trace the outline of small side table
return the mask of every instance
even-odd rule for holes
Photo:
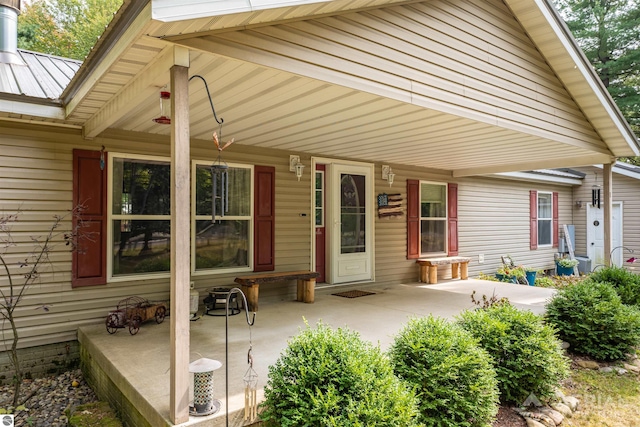
[[[232,288],[217,287],[219,288],[213,288],[209,290],[209,296],[204,299],[204,303],[206,308],[205,314],[211,316],[225,316],[226,314],[224,310],[226,306],[226,301]],[[236,315],[241,311],[237,293],[233,293],[229,298],[229,315]],[[214,311],[222,309],[222,313],[210,313],[210,311]]]

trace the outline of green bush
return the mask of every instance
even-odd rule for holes
[[[589,277],[590,280],[594,282],[605,282],[611,284],[621,299],[622,303],[630,305],[635,305],[640,306],[640,276],[620,267],[614,266],[599,269],[592,273]]]
[[[607,283],[600,283],[586,280],[576,285],[560,290],[552,299],[547,307],[547,320],[558,329],[560,337],[570,344],[570,350],[575,353],[588,355],[598,360],[620,360],[640,342],[640,312],[637,308],[623,304],[620,298],[612,286]]]
[[[291,340],[275,364],[270,366],[261,416],[267,426],[285,427],[290,426],[395,426],[399,427],[416,426],[417,402],[415,395],[401,380],[394,375],[390,361],[378,348],[360,338],[358,334],[347,329],[333,330],[321,323],[315,328],[308,327]]]
[[[458,318],[459,324],[479,340],[480,344],[493,357],[502,402],[522,404],[530,394],[534,394],[539,400],[544,400],[552,396],[560,381],[568,376],[569,360],[564,356],[553,326],[543,324],[542,318],[529,311],[520,310],[507,303],[493,305],[487,309],[469,310],[462,313]]]
[[[490,426],[498,408],[498,395],[496,374],[493,368],[491,358],[486,351],[479,347],[478,342],[466,331],[459,326],[443,319],[431,317],[412,319],[396,337],[389,352],[395,373],[415,387],[419,398],[419,408],[420,414],[418,421],[429,427],[479,427]]]

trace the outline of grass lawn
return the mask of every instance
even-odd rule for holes
[[[619,375],[615,372],[609,373],[602,373],[596,370],[579,369],[572,369],[571,376],[564,384],[564,394],[576,396],[580,401],[579,409],[572,418],[566,419],[562,426],[575,427],[635,427],[640,426],[640,380],[636,374],[630,373]]]

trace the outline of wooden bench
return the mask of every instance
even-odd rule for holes
[[[250,311],[258,311],[258,303],[259,285],[264,283],[293,280],[297,280],[297,301],[301,301],[307,303],[314,303],[315,282],[320,273],[309,271],[294,271],[292,272],[275,272],[249,275],[236,277],[234,281],[242,286],[242,290],[246,297]]]
[[[419,265],[419,281],[424,283],[433,284],[437,284],[437,276],[438,266],[447,265],[451,265],[451,275],[452,279],[459,278],[466,280],[468,279],[468,264],[471,259],[469,258],[454,256],[456,257],[445,257],[425,259],[419,259],[415,262]]]

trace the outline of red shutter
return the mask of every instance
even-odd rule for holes
[[[553,247],[558,247],[559,239],[559,218],[558,193],[553,191],[553,207],[552,205],[553,213],[552,225],[553,241]]]
[[[538,235],[537,212],[538,207],[537,204],[537,191],[531,189],[530,194],[530,249],[534,250],[538,248]]]
[[[448,183],[448,198],[447,202],[448,208],[448,256],[457,256],[459,251],[458,242],[458,214],[457,210],[458,198],[458,184],[452,183]]]
[[[72,252],[72,287],[99,285],[106,284],[106,278],[107,190],[107,170],[101,170],[100,163],[100,152],[73,149],[73,209],[81,207],[79,215],[73,217],[73,228],[78,234],[77,248]]]
[[[417,259],[420,255],[420,184],[418,180],[407,180],[407,259]]]
[[[275,168],[268,166],[255,166],[254,205],[254,271],[271,271],[275,269]]]

